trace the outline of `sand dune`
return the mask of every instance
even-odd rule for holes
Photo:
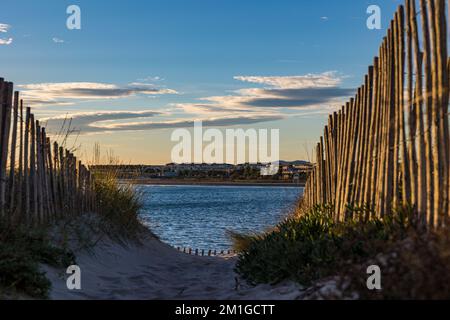
[[[142,245],[122,245],[110,240],[102,240],[93,250],[77,252],[77,263],[81,270],[81,290],[71,291],[67,289],[65,270],[57,270],[44,265],[43,268],[52,283],[51,299],[154,299],[197,300],[201,299],[226,300],[254,299],[289,300],[302,298],[302,288],[296,284],[288,282],[274,286],[268,285],[250,286],[237,276],[233,269],[236,262],[236,257],[229,256],[217,257],[206,257],[192,256],[179,252],[151,236],[147,236]]]

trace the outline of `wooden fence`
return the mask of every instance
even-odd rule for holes
[[[197,249],[193,250],[192,248],[186,248],[176,247],[177,251],[190,255],[201,256],[216,256],[220,255],[220,256],[233,254],[233,255],[237,254],[237,250],[219,250],[221,251],[215,250],[207,250],[207,251],[203,249],[201,250]]]
[[[351,99],[338,111],[330,115],[322,137],[316,148],[316,165],[307,182],[304,196],[300,204],[302,209],[307,210],[317,205],[327,204],[332,207],[337,220],[347,219],[354,211],[350,207],[363,209],[367,216],[372,215],[382,216],[393,213],[397,207],[406,205],[411,206],[428,226],[439,226],[449,213],[450,177],[449,92],[450,61],[447,50],[446,0],[407,0],[405,6],[399,7],[376,57],[355,97]]]
[[[94,186],[91,173],[73,154],[48,138],[45,129],[33,115],[28,107],[24,110],[23,102],[19,97],[19,92],[13,92],[13,83],[7,82],[0,78],[0,210],[0,217],[14,223],[26,223],[34,225],[50,222],[60,217],[93,210],[95,202]]]

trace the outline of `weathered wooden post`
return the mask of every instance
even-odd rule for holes
[[[8,192],[9,194],[9,210],[11,215],[15,214],[14,213],[15,207],[15,199],[17,198],[16,189],[16,176],[15,172],[16,166],[16,157],[17,137],[18,123],[19,101],[19,92],[15,91],[14,95],[13,116],[12,125],[11,148],[10,155],[10,167]]]
[[[432,103],[432,90],[431,65],[431,46],[429,32],[429,27],[427,5],[426,0],[420,0],[420,13],[422,21],[422,32],[423,40],[422,38],[423,48],[423,68],[425,83],[425,94],[424,98],[426,109],[426,123],[424,132],[425,134],[425,141],[426,179],[426,195],[427,205],[426,209],[427,215],[426,220],[432,227],[434,224],[434,200],[435,194],[439,192],[439,190],[435,190],[433,173],[434,167],[433,161],[432,134],[432,116],[433,112]]]
[[[33,224],[37,224],[39,220],[38,214],[38,180],[36,170],[36,125],[34,119],[34,115],[30,113],[30,122],[31,126],[30,135],[31,142],[30,151],[30,183],[32,196],[30,200],[31,201],[32,213],[33,213],[32,218]]]
[[[19,109],[20,114],[19,118],[20,122],[19,131],[19,154],[18,173],[18,177],[19,177],[18,181],[19,187],[18,202],[17,207],[19,211],[24,219],[23,205],[23,201],[25,192],[23,183],[24,179],[24,170],[23,166],[24,158],[24,143],[23,138],[24,134],[23,129],[24,131],[24,123],[23,104],[23,100],[20,100],[20,111]]]
[[[10,128],[11,118],[12,98],[13,84],[9,82],[3,82],[3,79],[0,83],[0,89],[1,95],[0,100],[1,104],[0,108],[2,113],[1,112],[0,135],[0,217],[5,217],[7,206],[6,208],[7,174],[6,175],[7,167],[7,161],[9,146]]]

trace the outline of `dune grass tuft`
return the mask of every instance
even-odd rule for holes
[[[144,228],[139,219],[139,211],[141,208],[141,201],[139,195],[133,186],[126,184],[121,184],[114,176],[109,174],[105,175],[104,174],[100,177],[96,176],[95,182],[96,198],[98,208],[98,214],[105,220],[104,229],[105,233],[114,238],[122,238],[137,239],[140,233]]]
[[[139,212],[142,206],[141,195],[132,184],[121,182],[119,178],[120,173],[118,168],[121,163],[118,157],[115,156],[113,150],[109,150],[102,162],[108,165],[99,170],[98,166],[102,164],[101,146],[97,143],[94,144],[93,155],[91,171],[94,175],[94,186],[95,188],[97,212],[104,221],[103,225],[103,231],[109,236],[117,240],[139,240],[142,231],[147,230],[141,222],[139,218]]]

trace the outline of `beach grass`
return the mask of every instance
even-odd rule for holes
[[[139,219],[139,211],[141,208],[141,202],[140,195],[132,185],[128,184],[121,184],[118,180],[113,172],[109,173],[103,173],[100,175],[95,175],[95,182],[96,198],[99,216],[104,220],[103,227],[103,231],[109,236],[118,239],[137,240],[141,231],[145,228]]]

